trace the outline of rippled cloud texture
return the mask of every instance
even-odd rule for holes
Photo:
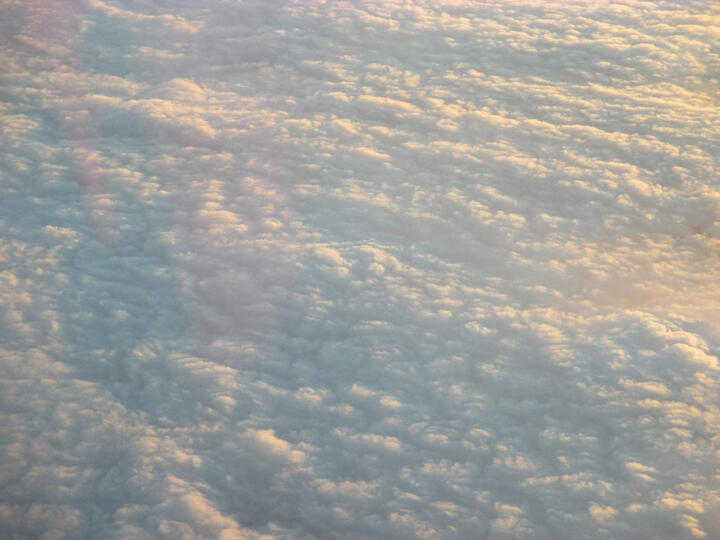
[[[427,538],[466,539],[720,539],[720,341],[720,193],[718,189],[720,13],[701,2],[378,2],[2,1],[0,7],[0,406],[0,527],[4,538],[81,539]]]

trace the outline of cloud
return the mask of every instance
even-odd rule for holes
[[[215,2],[209,5],[146,1],[3,5],[0,188],[0,405],[2,416],[0,526],[9,538],[542,538],[718,538],[718,366],[717,143],[720,123],[713,89],[720,60],[714,41],[717,15],[701,3],[664,1],[512,3],[498,1],[427,3]]]

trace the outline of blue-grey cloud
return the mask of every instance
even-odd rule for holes
[[[486,538],[491,539],[714,538],[720,535],[717,442],[720,435],[718,340],[718,167],[717,14],[701,2],[448,2],[444,3],[186,2],[89,0],[71,5],[1,3],[0,182],[0,405],[2,412],[0,527],[8,538]]]

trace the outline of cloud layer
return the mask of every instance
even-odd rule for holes
[[[702,2],[647,1],[554,3],[464,2],[187,2],[87,0],[76,4],[0,1],[0,145],[0,408],[0,527],[9,539],[219,538],[676,539],[720,537],[720,440],[718,155],[719,15]]]

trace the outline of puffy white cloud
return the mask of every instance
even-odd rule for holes
[[[0,2],[2,83],[0,106],[0,405],[2,412],[0,527],[9,538],[714,538],[720,536],[718,365],[718,223],[720,196],[715,188],[720,122],[713,89],[718,86],[717,14],[701,2],[654,1],[370,3],[106,1],[71,4]]]

